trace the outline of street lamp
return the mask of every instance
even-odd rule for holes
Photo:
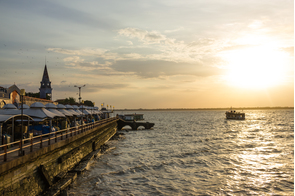
[[[23,154],[22,148],[23,144],[22,141],[23,143],[23,97],[25,94],[25,89],[21,89],[20,93],[21,99],[21,139],[19,155],[22,156]]]
[[[74,85],[74,87],[78,87],[79,89],[79,103],[81,103],[81,88],[86,86],[87,85],[80,86]]]
[[[84,121],[83,120],[84,113],[83,112],[84,104],[84,100],[82,100],[81,104],[82,102],[82,126]]]
[[[92,102],[93,104],[92,110],[94,110],[95,104],[95,102]],[[92,112],[93,114],[93,111]]]

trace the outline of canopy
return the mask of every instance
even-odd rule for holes
[[[73,110],[81,115],[82,115],[82,112],[80,111],[78,106],[76,105],[71,106],[73,107]]]
[[[45,107],[42,103],[38,102],[33,103],[30,107],[31,108],[25,109],[23,110],[24,114],[26,114],[32,117],[41,118],[41,119],[48,118],[53,118],[57,115],[45,109]]]
[[[21,118],[22,115],[20,114],[14,115],[6,115],[0,114],[0,123],[4,123],[9,120],[13,118]],[[33,120],[30,116],[26,115],[23,115],[23,117],[27,118],[31,118],[29,119]]]
[[[88,111],[87,112],[86,106],[81,105],[79,108],[81,112],[87,115],[88,115],[92,114]]]
[[[30,108],[27,104],[23,104],[23,110],[24,109],[26,109]],[[20,105],[19,103],[19,109],[21,109],[22,107],[21,103]]]
[[[51,112],[57,115],[57,117],[66,117],[66,115],[65,115],[61,112],[57,110],[57,106],[52,103],[49,103],[45,105],[46,109]]]
[[[65,105],[67,111],[72,113],[73,115],[78,116],[81,114],[79,113],[77,113],[71,105]]]
[[[70,117],[74,115],[70,112],[68,111],[67,111],[65,106],[62,104],[58,104],[57,106],[57,110],[64,114],[65,115]]]
[[[0,114],[9,115],[14,115],[21,114],[21,110],[18,110],[16,106],[12,104],[7,104],[3,107],[4,108],[0,110]]]

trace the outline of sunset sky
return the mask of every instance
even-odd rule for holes
[[[15,83],[19,88],[23,88],[28,92],[38,92],[45,64],[45,58],[53,90],[53,100],[70,97],[74,97],[78,101],[78,89],[74,85],[86,85],[82,90],[82,100],[93,100],[98,107],[102,103],[113,105],[116,109],[133,108],[202,108],[231,107],[294,106],[294,2],[290,0],[148,0],[138,0],[81,1],[75,0],[37,0],[9,0],[0,2],[0,86],[7,87]]]

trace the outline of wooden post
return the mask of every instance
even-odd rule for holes
[[[0,144],[1,145],[3,144],[3,140],[2,129],[2,125],[4,124],[0,123],[0,141],[1,139]],[[2,148],[1,149],[2,151]]]
[[[22,156],[22,140],[20,140],[19,143],[19,156]]]
[[[4,157],[4,162],[8,161],[7,160],[7,143],[4,147],[4,154],[5,152]]]
[[[50,145],[50,141],[52,128],[52,119],[50,119],[50,127],[48,139],[48,145]]]
[[[14,142],[15,129],[14,122],[14,116],[12,119],[12,137],[10,142]]]
[[[30,144],[31,142],[30,151],[31,153],[33,150],[33,138],[31,136]]]

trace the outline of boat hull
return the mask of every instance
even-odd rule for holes
[[[226,119],[233,120],[245,120],[245,113],[235,112],[234,112],[230,111],[232,112],[228,112],[224,113],[226,114]]]

